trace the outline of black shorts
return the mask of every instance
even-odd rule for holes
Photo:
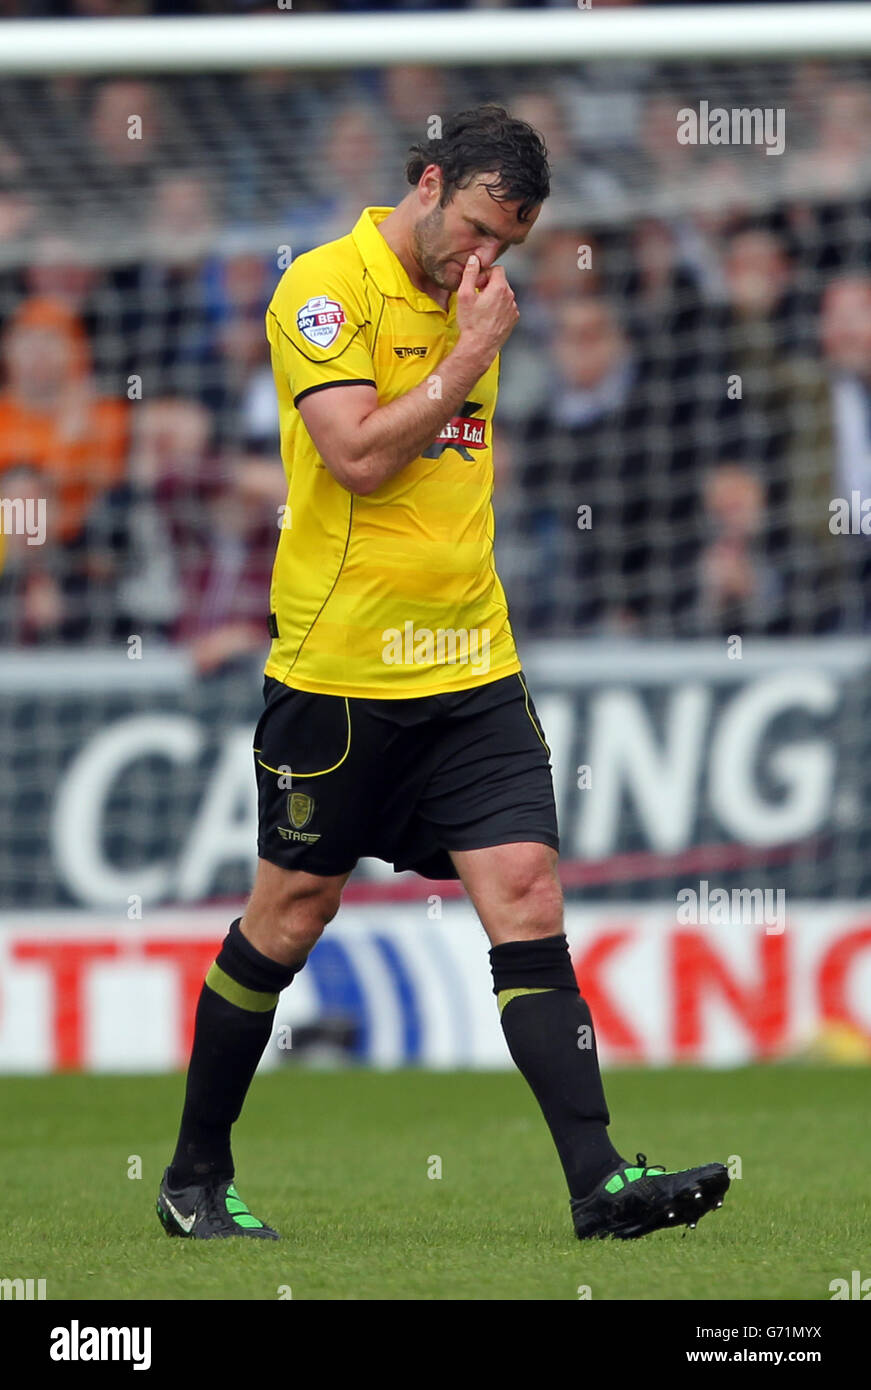
[[[375,857],[433,879],[459,877],[447,852],[529,841],[560,848],[548,748],[522,675],[517,673],[465,691],[405,699],[367,699],[301,692],[267,676],[264,682],[265,707],[254,736],[259,811],[258,856],[281,867],[330,876],[349,872],[360,857]]]

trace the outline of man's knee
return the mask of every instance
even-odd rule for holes
[[[556,854],[544,845],[516,847],[516,854],[502,863],[498,877],[478,905],[479,914],[493,946],[511,940],[532,940],[563,933],[563,895],[558,873]]]
[[[317,942],[326,926],[337,915],[347,875],[337,878],[325,878],[300,872],[282,870],[261,860],[251,898],[242,921],[242,931],[255,947],[268,956],[290,961],[305,958]]]
[[[560,915],[562,911],[562,891],[558,873],[556,855],[545,846],[529,846],[507,865],[503,881],[503,890],[512,906],[532,909],[546,917],[554,913]]]

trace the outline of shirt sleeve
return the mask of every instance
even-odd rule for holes
[[[309,254],[301,257],[289,267],[279,283],[266,314],[266,330],[272,353],[273,372],[282,376],[295,406],[309,393],[337,385],[376,385],[373,361],[368,340],[368,306],[362,286],[355,286],[350,276],[339,268],[325,268],[320,257]]]

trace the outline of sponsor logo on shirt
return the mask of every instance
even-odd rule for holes
[[[483,449],[487,447],[486,432],[486,420],[474,418],[474,412],[481,408],[481,403],[465,400],[461,409],[461,413],[453,417],[441,430],[430,447],[420,455],[424,458],[438,458],[446,448],[454,448],[464,459],[472,459],[469,450]]]
[[[335,340],[342,324],[346,322],[344,310],[339,303],[322,295],[309,298],[297,313],[297,329],[313,345],[323,348],[329,347]]]

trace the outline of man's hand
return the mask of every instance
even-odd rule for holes
[[[300,415],[321,460],[332,476],[350,492],[361,497],[371,494],[417,459],[458,411],[477,382],[484,375],[519,318],[513,293],[500,266],[482,273],[478,257],[469,257],[457,295],[458,341],[429,377],[401,396],[379,406],[375,385],[350,383],[303,394],[299,404]],[[489,277],[480,292],[475,288],[480,277]],[[431,393],[432,380],[438,381],[439,392]]]
[[[519,318],[514,295],[501,266],[495,266],[488,272],[482,272],[477,256],[471,255],[467,261],[461,283],[457,291],[457,323],[460,330],[459,345],[480,357],[483,375],[513,330]],[[486,275],[485,287],[477,293],[476,288],[479,278]]]

